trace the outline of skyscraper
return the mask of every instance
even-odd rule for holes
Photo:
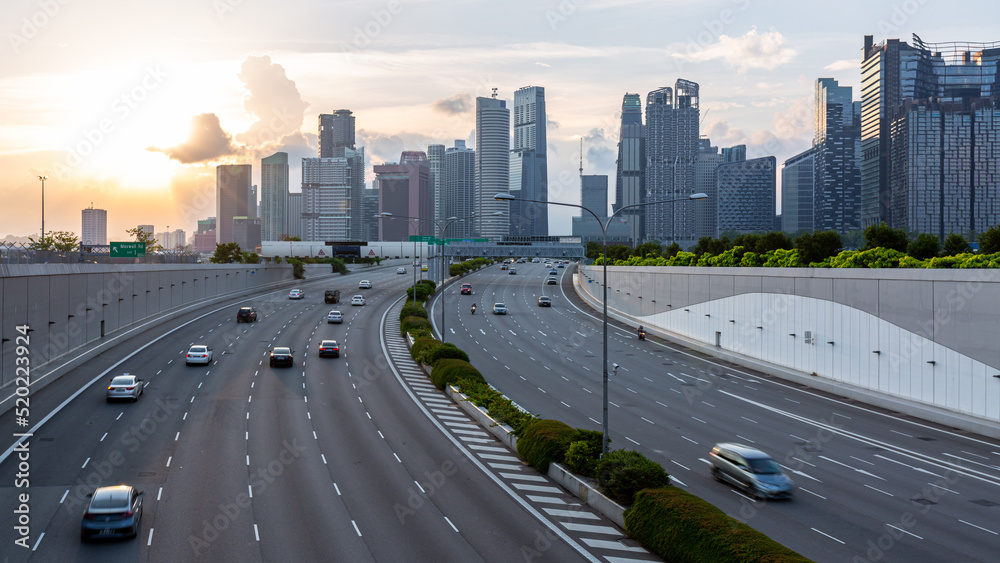
[[[446,149],[444,160],[443,190],[444,208],[444,218],[452,217],[463,218],[469,217],[474,213],[475,197],[475,185],[476,155],[475,151],[467,148],[464,140],[455,140],[454,147]],[[450,238],[464,238],[471,237],[474,233],[474,222],[470,219],[453,222],[448,228],[446,236]]]
[[[235,241],[240,247],[243,252],[256,252],[257,247],[261,245],[261,219],[257,217],[234,217],[234,237]]]
[[[233,218],[238,216],[244,217],[249,215],[249,205],[251,178],[251,165],[247,164],[217,165],[217,182],[216,215],[217,220],[216,239],[217,244],[225,244],[235,242],[233,226]]]
[[[717,237],[727,232],[748,233],[772,231],[774,225],[776,210],[776,158],[771,156],[724,164],[718,166],[718,214]]]
[[[548,236],[548,209],[544,204],[519,201],[524,199],[548,202],[547,185],[547,161],[546,120],[544,87],[524,87],[515,92],[513,113],[514,123],[513,147],[510,152],[510,192],[516,199],[510,203],[510,234],[516,236]]]
[[[645,198],[649,201],[661,201],[677,199],[694,193],[695,171],[698,162],[700,117],[699,100],[699,84],[679,78],[674,88],[664,87],[649,93],[646,100],[646,145]],[[688,240],[695,237],[695,207],[689,201],[669,204],[648,206],[642,209],[645,219],[645,232],[644,239],[661,241]]]
[[[645,202],[644,178],[646,165],[645,144],[645,133],[642,121],[642,104],[639,94],[627,94],[623,98],[617,162],[616,195],[613,211],[617,212],[627,206]],[[638,244],[645,238],[645,232],[641,208],[627,210],[618,216],[629,224],[633,244]]]
[[[815,160],[816,148],[812,147],[794,156],[785,161],[781,172],[782,182],[782,192],[781,196],[782,204],[781,230],[788,233],[809,232],[815,231],[814,222]]]
[[[302,240],[307,241],[341,241],[352,240],[350,228],[352,187],[348,159],[341,157],[302,158]]]
[[[406,241],[410,235],[431,235],[434,230],[431,221],[413,221],[405,218],[431,219],[432,214],[430,193],[430,166],[425,154],[421,151],[403,151],[399,164],[386,164],[374,166],[380,201],[379,206],[382,212],[391,214],[399,219],[381,219],[380,224],[380,241]]]
[[[738,162],[746,160],[746,145],[742,144],[720,149],[723,160],[723,163],[727,163]]]
[[[815,98],[814,177],[813,216],[811,230],[820,231],[832,230],[843,233],[860,229],[861,173],[859,159],[861,147],[860,126],[860,103],[852,102],[852,88],[838,85],[837,81],[831,78],[819,78],[815,87]]]
[[[430,169],[430,188],[432,203],[433,217],[436,221],[448,216],[444,212],[445,203],[443,195],[443,164],[445,152],[445,146],[441,144],[428,145],[427,157]]]
[[[698,202],[684,202],[694,216],[694,234],[688,238],[694,240],[706,236],[715,237],[717,229],[717,201],[718,167],[724,163],[724,156],[717,147],[712,146],[710,139],[700,139],[697,159],[694,172],[694,193],[704,193],[708,196],[706,200]]]
[[[297,237],[302,238],[302,223],[303,201],[302,192],[289,192],[287,200],[286,225],[287,233],[289,237]]]
[[[494,200],[494,196],[499,193],[509,193],[510,153],[510,113],[505,101],[496,98],[477,97],[476,102],[476,145],[475,149],[476,169],[475,212],[477,216],[474,227],[479,236],[497,240],[509,234],[509,206],[507,202]],[[498,217],[491,216],[496,211],[502,212],[504,216]]]
[[[261,159],[261,234],[262,240],[271,241],[280,240],[281,235],[287,234],[286,221],[289,180],[288,154],[283,151]]]
[[[365,185],[365,158],[364,147],[355,148],[355,119],[350,110],[342,109],[330,114],[320,114],[319,119],[319,158],[347,158],[349,192],[346,199],[347,237],[351,240],[366,240],[367,221],[362,217]]]
[[[581,206],[590,210],[599,218],[606,218],[608,215],[608,175],[581,175]],[[581,211],[581,217],[593,219],[593,217],[585,211]]]
[[[80,241],[81,245],[107,245],[107,211],[103,209],[96,209],[92,207],[82,210],[82,225]]]
[[[336,149],[346,147],[355,148],[355,118],[349,109],[336,110],[333,114],[319,114],[319,158],[344,156],[337,153]]]

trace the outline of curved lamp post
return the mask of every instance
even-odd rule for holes
[[[521,201],[578,208],[590,213],[601,228],[603,240],[603,355],[602,375],[603,385],[603,419],[602,430],[603,434],[602,447],[602,455],[608,452],[609,435],[608,416],[608,317],[607,307],[607,229],[614,217],[625,210],[652,205],[682,201],[707,199],[707,195],[703,193],[696,193],[686,197],[634,204],[622,207],[616,211],[603,222],[593,211],[581,205],[548,201],[544,201],[516,198],[508,193],[498,193],[493,198],[499,201]]]

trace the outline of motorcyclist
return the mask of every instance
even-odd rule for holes
[[[640,340],[644,340],[645,336],[645,330],[643,326],[641,325],[640,324],[637,330],[637,335]]]
[[[476,305],[474,302],[471,306],[471,314],[474,314],[476,310]]]

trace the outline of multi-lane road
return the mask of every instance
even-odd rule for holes
[[[389,311],[411,279],[394,275],[396,266],[301,283],[307,297],[289,301],[287,289],[194,310],[183,317],[141,331],[31,395],[32,423],[54,412],[30,440],[30,536],[27,548],[17,546],[15,481],[17,455],[0,463],[0,506],[4,512],[0,535],[5,561],[192,561],[426,561],[598,560],[618,556],[648,561],[652,557],[625,541],[611,523],[581,506],[543,477],[521,463],[417,374]],[[95,486],[132,484],[144,491],[141,530],[135,540],[82,543],[79,538],[82,510]],[[106,403],[104,380],[124,372],[139,374],[147,385],[136,403]],[[212,346],[215,359],[207,366],[185,366],[184,355],[192,343]],[[292,368],[270,368],[267,355],[273,346],[290,346],[296,357]],[[341,358],[318,358],[318,341],[330,338],[340,341]],[[255,305],[261,316],[256,323],[236,324],[235,313],[240,305]],[[17,428],[11,411],[0,416],[7,449]],[[324,305],[321,296],[326,288],[342,289],[342,304]],[[344,324],[326,324],[327,311],[337,308],[344,312]],[[350,307],[350,296],[361,293],[368,299],[366,306]],[[357,290],[361,278],[372,279],[374,289]]]
[[[677,485],[691,491],[784,544],[817,561],[997,561],[1000,551],[1000,445],[997,441],[830,396],[662,342],[638,342],[633,328],[611,323],[608,361],[621,365],[609,382],[610,433],[613,448],[636,449],[664,465]],[[445,300],[448,318],[445,337],[469,353],[471,360],[493,385],[533,413],[578,427],[600,430],[602,413],[602,337],[600,317],[574,297],[569,269],[558,269],[560,285],[544,285],[549,270],[541,264],[519,264],[514,276],[494,265],[462,279],[473,284],[473,296],[459,296],[457,284],[449,287]],[[797,491],[792,501],[758,502],[710,477],[707,458],[713,443],[736,441],[768,451],[796,481]],[[494,302],[505,302],[509,315],[470,315],[469,306],[474,301],[487,313]],[[554,301],[551,309],[536,306],[539,295],[549,295]]]

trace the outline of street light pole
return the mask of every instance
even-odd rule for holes
[[[590,209],[580,205],[549,201],[545,201],[516,198],[508,193],[498,193],[493,198],[499,201],[512,201],[516,199],[526,202],[540,203],[577,208],[589,212],[601,228],[603,241],[603,258],[602,262],[603,284],[603,361],[602,372],[603,396],[602,455],[608,453],[609,436],[608,351],[608,313],[607,284],[607,230],[614,217],[626,210],[651,205],[681,201],[707,199],[707,195],[703,193],[696,193],[684,198],[640,203],[624,206],[616,211],[604,222]]]
[[[44,241],[45,234],[44,227],[44,188],[45,180],[49,178],[47,175],[39,175],[38,178],[41,182],[41,233],[39,241],[44,247],[45,242]]]

